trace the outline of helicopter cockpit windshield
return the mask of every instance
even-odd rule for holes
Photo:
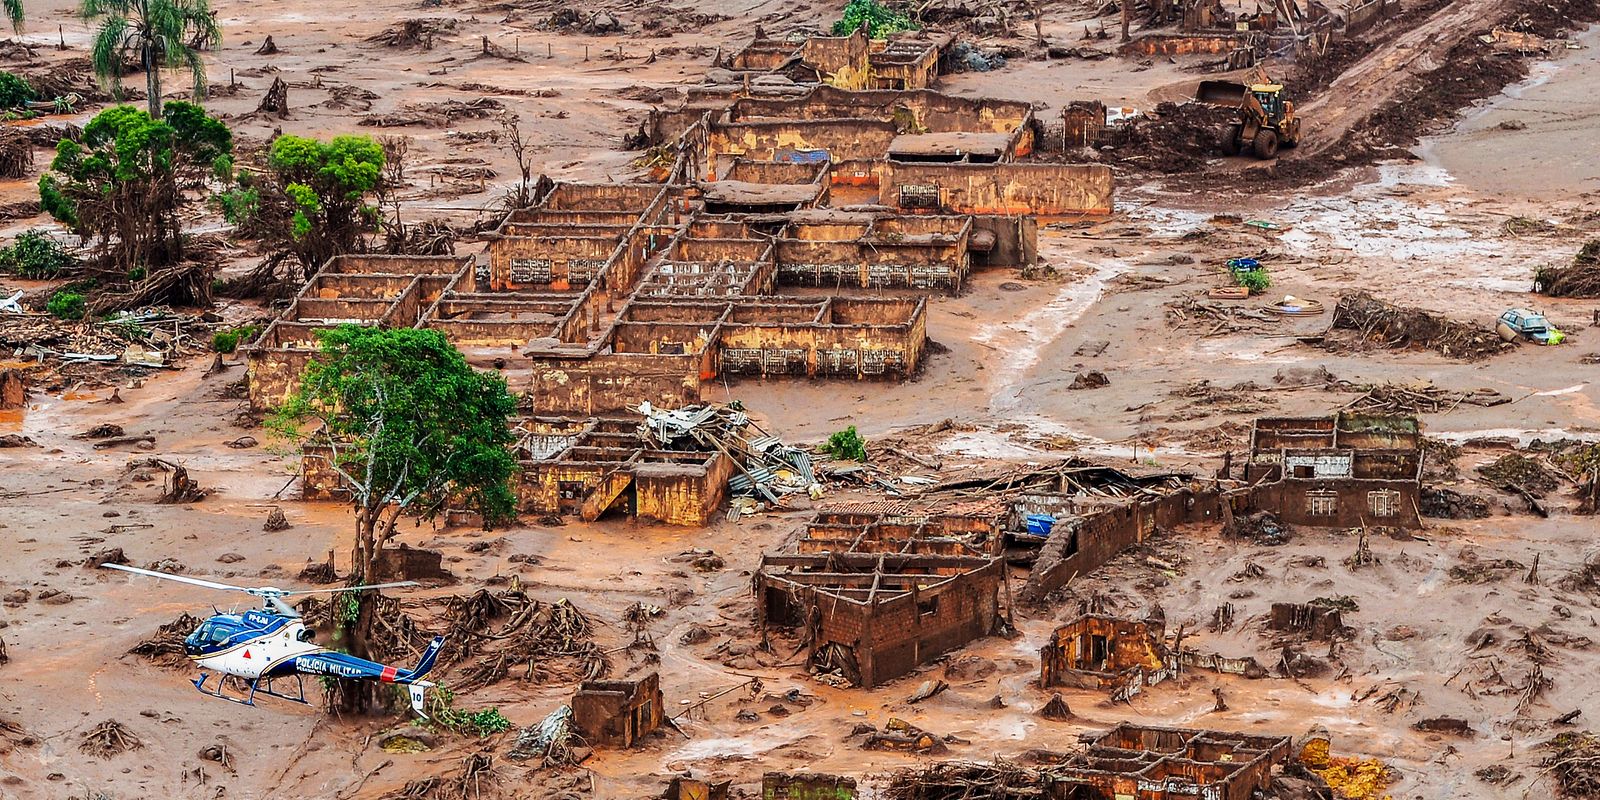
[[[198,655],[203,653],[227,642],[234,632],[228,627],[212,621],[206,621],[185,639],[185,651],[191,655]]]

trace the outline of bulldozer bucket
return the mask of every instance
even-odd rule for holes
[[[1229,81],[1203,81],[1197,90],[1196,99],[1201,102],[1217,105],[1230,106],[1241,106],[1248,94],[1248,87],[1243,84]]]

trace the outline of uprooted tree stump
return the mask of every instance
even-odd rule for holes
[[[211,490],[200,487],[198,483],[192,479],[184,466],[164,459],[151,458],[129,463],[127,469],[131,471],[139,468],[150,467],[163,470],[167,475],[162,494],[156,501],[161,504],[183,504],[197,502],[210,494]]]
[[[21,371],[13,369],[0,370],[0,409],[16,409],[25,406],[27,395],[26,383]]]
[[[280,77],[276,77],[256,109],[258,113],[275,115],[281,118],[287,118],[289,111],[287,96],[287,85]]]
[[[79,744],[80,751],[91,756],[104,759],[125,752],[142,748],[143,744],[139,737],[117,720],[106,720],[85,734]]]
[[[0,178],[17,179],[26,177],[30,172],[34,163],[32,142],[26,133],[20,130],[8,127],[0,130]]]
[[[285,530],[291,527],[284,514],[281,508],[274,506],[269,512],[268,516],[263,526],[263,531],[270,532],[276,532]]]
[[[1039,717],[1053,721],[1065,721],[1073,719],[1074,715],[1065,701],[1059,693],[1055,693],[1049,702],[1037,712]]]
[[[255,51],[255,55],[272,55],[280,52],[271,35],[267,35],[262,45]]]
[[[200,619],[184,612],[172,621],[159,627],[154,635],[140,642],[127,652],[146,659],[161,667],[170,669],[187,668],[190,662],[184,645],[185,637],[200,625]]]

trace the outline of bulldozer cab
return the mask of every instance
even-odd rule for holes
[[[1275,84],[1257,84],[1250,87],[1251,93],[1261,106],[1266,118],[1274,123],[1282,119],[1285,112],[1284,100],[1282,96],[1283,86]]]

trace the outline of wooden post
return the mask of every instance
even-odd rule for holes
[[[1121,0],[1121,40],[1123,43],[1130,41],[1130,36],[1131,6],[1132,0]]]

